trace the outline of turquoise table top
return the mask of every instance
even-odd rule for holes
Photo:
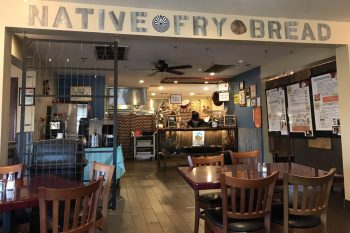
[[[91,165],[91,162],[94,161],[105,164],[109,165],[113,165],[113,147],[101,147],[97,148],[85,148],[85,157],[88,161],[88,163],[84,170],[84,180],[89,180],[89,173]],[[118,146],[117,150],[116,161],[116,178],[119,179],[124,175],[125,171],[124,161],[123,154],[121,146]]]

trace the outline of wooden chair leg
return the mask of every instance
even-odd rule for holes
[[[198,190],[194,190],[195,194],[195,216],[194,229],[194,233],[198,233],[199,227],[200,211],[198,197],[199,199],[199,192]]]

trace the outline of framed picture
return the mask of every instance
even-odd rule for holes
[[[237,126],[236,115],[226,115],[224,118],[224,125],[227,126]]]
[[[91,86],[71,86],[70,89],[70,101],[73,102],[90,102],[91,100]]]
[[[192,146],[204,146],[205,135],[205,131],[193,131],[192,134]]]
[[[246,99],[247,98],[250,98],[251,96],[251,94],[250,87],[246,87],[244,90]]]
[[[25,104],[23,105],[27,106],[31,106],[35,105],[35,97],[34,99],[35,92],[35,88],[25,88]],[[19,104],[21,107],[22,103],[22,88],[19,88]]]
[[[171,128],[176,128],[177,126],[177,119],[176,115],[168,115],[167,118],[168,127]]]
[[[250,85],[250,96],[251,98],[255,98],[256,96],[256,84],[252,84],[254,85]]]
[[[244,89],[244,81],[240,81],[239,84],[239,89],[242,90]]]
[[[257,99],[255,98],[251,98],[250,105],[251,103],[251,107],[256,107],[257,105]]]
[[[182,95],[180,94],[170,94],[170,104],[181,104],[182,102]]]
[[[239,103],[241,107],[245,107],[246,105],[246,103],[245,90],[240,90],[239,93]]]

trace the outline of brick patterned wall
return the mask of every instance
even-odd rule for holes
[[[131,135],[131,132],[137,130],[146,131],[150,131],[154,132],[155,130],[155,116],[153,115],[142,115],[128,114],[126,115],[122,114],[118,114],[118,131],[120,143],[122,144],[123,154],[125,159],[133,159],[133,139]]]

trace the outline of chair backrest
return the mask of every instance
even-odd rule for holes
[[[284,215],[286,220],[288,220],[288,214],[299,215],[318,215],[326,212],[328,205],[328,201],[329,195],[332,185],[336,169],[332,168],[325,176],[319,177],[304,177],[292,175],[288,173],[284,174],[284,198],[283,196],[284,204]]]
[[[222,154],[220,155],[215,156],[197,157],[191,157],[192,163],[194,167],[201,166],[208,166],[213,165],[211,166],[220,165],[224,165],[224,155]]]
[[[8,174],[10,173],[14,173],[16,174],[16,178],[19,179],[23,177],[24,170],[24,166],[23,163],[22,163],[14,165],[8,166],[6,166],[0,167],[0,176],[2,175],[3,178],[1,179],[7,179]]]
[[[76,188],[64,189],[52,189],[40,187],[38,188],[39,198],[40,224],[40,233],[47,233],[49,229],[48,218],[48,206],[52,204],[52,232],[55,233],[61,232],[78,233],[95,232],[95,225],[97,206],[100,190],[102,183],[102,178],[99,178],[98,180],[86,186]]]
[[[221,176],[221,189],[223,213],[223,222],[224,232],[227,232],[228,223],[230,218],[237,219],[251,219],[262,218],[270,215],[272,199],[276,180],[278,175],[278,171],[274,171],[269,177],[258,179],[242,179],[223,173]],[[265,225],[269,223],[269,221],[265,221]]]
[[[257,164],[259,160],[260,152],[259,150],[255,150],[255,151],[235,152],[230,151],[231,161],[232,159],[232,164]]]
[[[100,199],[102,202],[102,217],[104,218],[104,222],[106,223],[108,218],[108,208],[110,191],[115,167],[113,164],[112,166],[100,163],[94,161],[91,163],[90,174],[90,182],[92,182],[96,180],[102,176],[103,182],[102,188],[101,192]]]

